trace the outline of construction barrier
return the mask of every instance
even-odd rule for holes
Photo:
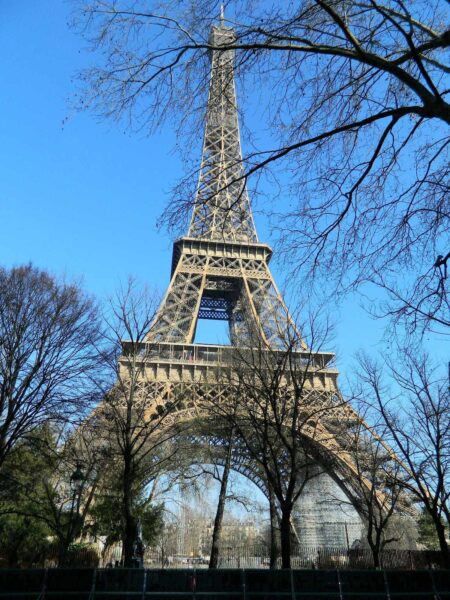
[[[251,569],[247,570],[149,569],[5,569],[0,571],[0,599],[11,600],[212,600],[432,600],[450,600],[450,570],[423,570],[413,571],[391,570],[269,570]]]

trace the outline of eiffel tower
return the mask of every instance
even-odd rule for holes
[[[259,242],[254,223],[244,173],[234,79],[234,49],[212,51],[208,102],[200,171],[192,217],[187,235],[174,242],[170,283],[145,340],[142,359],[145,363],[145,385],[149,414],[160,407],[173,405],[177,408],[164,420],[165,426],[197,419],[209,403],[227,402],[234,392],[223,383],[222,372],[232,364],[234,346],[247,335],[257,338],[261,344],[275,352],[283,346],[287,330],[295,331],[295,326],[269,269],[272,250],[267,244]],[[308,376],[308,392],[313,402],[339,395],[337,384],[338,371],[332,367],[334,353],[318,352],[313,355],[318,369],[312,369]],[[229,321],[230,342],[229,346],[194,343],[198,319]],[[352,471],[352,460],[324,426],[316,424],[309,433],[314,442],[322,445],[326,453],[338,457],[345,471]],[[212,27],[210,42],[212,46],[231,45],[235,39],[234,31],[225,25],[222,17],[219,25]],[[241,462],[238,457],[232,466],[266,491],[261,476],[243,457]],[[333,418],[354,418],[355,414],[347,407]],[[306,344],[301,343],[308,357]],[[126,356],[127,341],[123,345]],[[309,434],[307,425],[303,433]]]
[[[254,223],[244,176],[233,71],[234,50],[213,51],[207,114],[200,173],[194,207],[188,235],[174,242],[171,283],[146,340],[153,343],[193,344],[198,319],[227,320],[230,325],[230,340],[235,341],[241,323],[250,324],[261,340],[270,347],[276,346],[290,321],[287,309],[273,279],[269,267],[272,250],[267,244],[259,243]],[[222,22],[219,27],[213,27],[210,42],[215,46],[233,44],[235,33]]]

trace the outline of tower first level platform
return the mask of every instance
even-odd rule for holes
[[[136,358],[136,344],[129,342],[123,342],[123,353],[120,360],[124,375],[129,368],[129,356],[141,363],[140,367],[143,379],[148,383],[152,382],[172,384],[178,383],[211,385],[236,384],[235,372],[242,368],[245,363],[251,364],[251,356],[246,361],[246,353],[250,353],[251,349],[238,348],[233,346],[226,346],[207,344],[156,343],[149,342],[141,344]],[[298,369],[304,369],[306,376],[305,389],[331,393],[338,393],[337,381],[338,370],[333,367],[334,354],[327,352],[317,352],[311,353],[306,351],[292,353]],[[283,356],[284,351],[265,350],[268,354],[267,363],[276,362],[278,355]],[[285,384],[289,384],[287,374]]]

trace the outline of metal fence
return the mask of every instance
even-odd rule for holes
[[[32,570],[0,570],[0,599],[5,600],[118,600],[281,600],[401,600],[442,600],[450,598],[450,571],[436,570],[403,571],[395,570],[260,570],[212,570],[102,569],[36,569]]]
[[[348,569],[371,569],[374,565],[372,552],[368,549],[317,548],[294,546],[291,557],[292,568],[301,569],[327,569],[331,568]],[[437,551],[393,550],[386,549],[381,554],[381,564],[383,568],[392,569],[409,569],[413,570],[424,568],[430,569],[440,568],[444,565],[441,553]],[[229,569],[238,568],[269,568],[270,560],[268,556],[266,547],[254,546],[223,548],[219,558],[219,568]],[[170,555],[157,551],[146,551],[144,564],[148,568],[208,568],[208,558]],[[281,560],[279,556],[276,567],[281,568]]]
[[[292,569],[370,569],[374,566],[372,554],[369,549],[317,548],[294,546],[291,557]],[[444,563],[440,551],[427,551],[386,549],[380,554],[382,568],[410,570],[444,568]],[[219,561],[219,569],[268,569],[270,563],[266,546],[239,546],[237,547],[226,547],[221,549]],[[122,563],[121,549],[116,547],[103,554],[94,548],[77,548],[67,555],[64,566],[76,568],[103,568],[120,567]],[[189,569],[207,569],[209,557],[173,555],[158,549],[150,549],[145,552],[144,563],[145,568],[172,569],[176,568]],[[12,564],[2,558],[0,548],[0,567],[7,568],[18,566],[25,568],[60,568],[58,548],[49,548],[47,552],[31,561],[23,561],[18,564]],[[281,568],[281,559],[278,558],[276,567]]]

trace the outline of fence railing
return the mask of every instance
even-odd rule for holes
[[[291,567],[297,569],[328,569],[332,568],[347,569],[370,569],[374,567],[374,561],[371,549],[322,548],[300,547],[294,547],[291,557]],[[380,557],[381,567],[388,569],[435,569],[444,567],[444,561],[440,551],[397,550],[387,550],[382,551]],[[256,547],[240,547],[229,549],[222,549],[219,558],[219,568],[225,569],[242,568],[269,568],[270,561],[266,548]],[[166,568],[208,568],[208,557],[196,556],[181,556],[166,554],[161,552],[147,551],[145,555],[144,565],[149,568],[157,567]],[[276,563],[276,568],[281,568],[281,556]]]
[[[252,351],[240,349],[240,354],[236,356],[236,348],[232,346],[228,346],[209,344],[185,344],[163,343],[141,343],[139,346],[139,356],[143,361],[154,362],[165,362],[163,361],[186,363],[204,363],[220,365],[235,363],[239,356],[242,356]],[[324,369],[333,360],[334,354],[327,352],[316,352],[312,354],[308,352],[295,352],[294,355],[298,362],[297,366]],[[126,364],[127,356],[132,355],[136,352],[136,347],[128,341],[123,342],[123,353],[121,360]]]
[[[294,600],[359,600],[363,599],[384,600],[442,600],[450,597],[450,571],[438,570],[401,571],[397,570],[277,570],[248,570],[242,569],[226,570],[90,569],[0,570],[0,599],[5,600],[101,600],[129,600],[133,599],[146,600]]]
[[[0,547],[0,568],[20,567],[25,568],[54,568],[58,567],[87,568],[99,567],[104,568],[120,567],[122,563],[121,548],[113,548],[103,554],[93,547],[70,550],[65,557],[64,564],[60,564],[60,554],[57,548],[51,548],[38,557],[13,563],[3,556]],[[373,557],[370,549],[317,548],[294,546],[291,557],[292,569],[340,569],[351,570],[372,569],[374,565]],[[442,554],[438,551],[385,549],[380,555],[381,568],[410,570],[425,569],[439,569],[445,566]],[[270,562],[266,546],[222,547],[219,557],[219,569],[268,569]],[[144,567],[163,569],[207,569],[209,560],[207,556],[192,556],[172,554],[164,550],[148,549],[144,556]],[[276,566],[281,568],[281,559],[278,558]]]

